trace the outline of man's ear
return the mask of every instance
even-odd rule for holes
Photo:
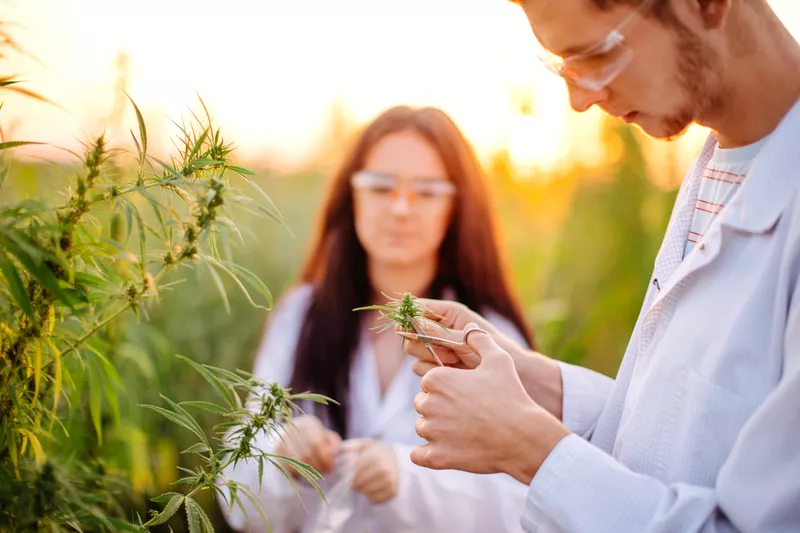
[[[700,17],[706,29],[717,29],[723,26],[728,15],[731,9],[733,0],[693,0],[699,17]]]

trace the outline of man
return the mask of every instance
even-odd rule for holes
[[[522,5],[539,43],[546,66],[566,79],[572,107],[580,113],[595,105],[659,138],[673,138],[694,121],[714,131],[681,188],[630,343],[615,380],[520,349],[474,312],[452,302],[424,301],[466,346],[460,348],[435,347],[446,368],[437,367],[419,342],[407,343],[407,350],[418,358],[414,369],[425,378],[415,404],[420,415],[416,432],[429,443],[413,451],[412,460],[421,466],[485,473],[503,472],[530,486],[523,526],[530,532],[800,532],[800,103],[800,47],[763,0],[525,0]]]

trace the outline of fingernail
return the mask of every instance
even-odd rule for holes
[[[405,338],[412,340],[417,340],[418,336],[417,334],[408,332],[394,332],[398,335]]]

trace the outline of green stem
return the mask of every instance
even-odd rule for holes
[[[123,196],[135,192],[141,188],[148,189],[155,187],[164,185],[163,181],[154,181],[141,186],[133,186],[120,189],[117,193],[117,197]],[[100,203],[110,199],[104,196],[101,196],[87,202],[87,207]],[[60,211],[68,208],[72,206],[68,203],[54,209]],[[43,210],[42,212],[51,210],[48,208],[47,210]]]
[[[127,304],[97,324],[90,330],[82,336],[74,343],[72,343],[68,349],[61,353],[62,357],[74,351],[95,334],[106,326],[116,318],[128,310],[131,304]]]

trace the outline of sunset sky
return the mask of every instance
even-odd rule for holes
[[[551,168],[566,157],[591,159],[598,156],[590,141],[597,132],[597,112],[580,116],[569,110],[563,83],[536,64],[531,32],[519,7],[501,0],[294,0],[228,0],[224,3],[210,0],[16,0],[3,6],[4,19],[19,21],[18,40],[43,63],[18,62],[20,77],[29,81],[29,86],[59,103],[66,111],[10,97],[2,111],[4,123],[13,125],[13,138],[45,141],[69,148],[106,128],[119,136],[120,129],[113,124],[114,106],[120,104],[118,85],[122,82],[145,114],[155,148],[166,149],[175,130],[168,120],[179,121],[199,93],[208,104],[227,137],[235,141],[243,161],[267,160],[279,166],[299,166],[320,146],[335,105],[356,122],[363,122],[393,103],[436,104],[452,115],[484,157],[507,145],[518,162]],[[772,5],[794,33],[800,37],[800,1],[773,0]],[[519,103],[533,98],[533,117],[519,118]],[[128,59],[127,81],[120,82],[118,62],[122,54]],[[29,148],[26,154],[56,156],[42,148]],[[133,115],[125,108],[124,129],[134,126]],[[697,142],[700,132],[683,141],[687,146]]]

